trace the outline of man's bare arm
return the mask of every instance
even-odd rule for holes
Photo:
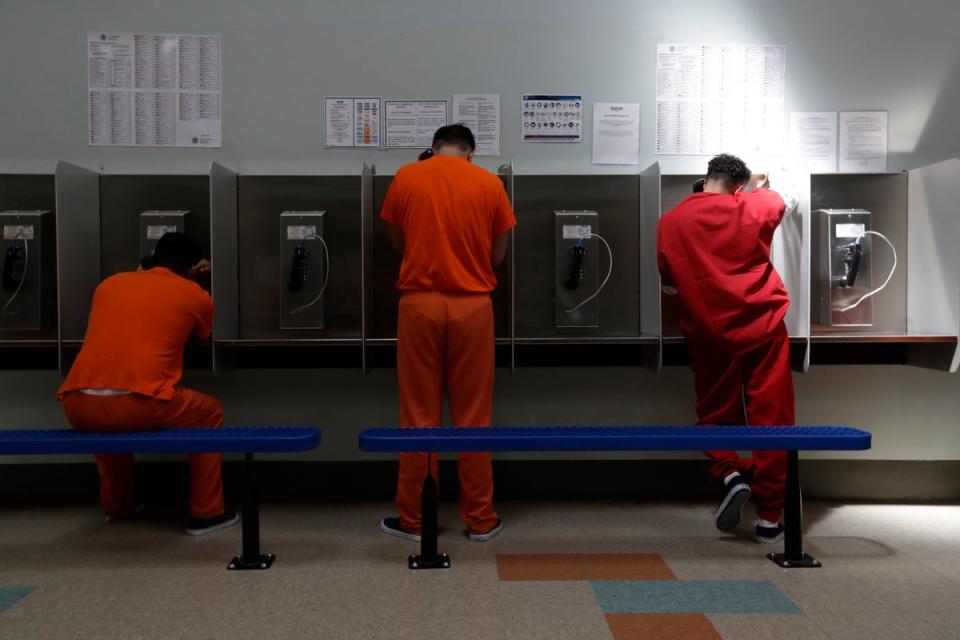
[[[404,254],[405,246],[405,241],[403,231],[395,225],[388,223],[388,233],[390,244],[396,252],[402,256]]]
[[[492,247],[490,259],[491,263],[494,268],[497,267],[505,260],[509,237],[509,231],[494,237]]]

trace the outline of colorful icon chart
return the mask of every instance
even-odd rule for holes
[[[522,98],[522,139],[526,142],[582,142],[582,124],[583,102],[581,95],[524,94]]]

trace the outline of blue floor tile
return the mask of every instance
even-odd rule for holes
[[[687,581],[649,580],[645,581],[595,581],[591,583],[597,599],[604,613],[800,613],[799,608],[769,581]]]
[[[34,590],[32,587],[0,587],[0,612],[4,611],[16,603]]]

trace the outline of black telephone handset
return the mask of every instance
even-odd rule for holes
[[[25,262],[26,258],[24,248],[15,245],[10,247],[5,251],[2,275],[2,290],[6,292],[12,293],[16,292],[25,276]]]
[[[835,288],[845,288],[854,286],[859,273],[859,269],[862,253],[862,236],[855,241],[838,247],[842,254],[841,258],[842,260],[844,272],[840,275],[834,276],[833,283]]]
[[[570,271],[567,279],[564,283],[564,287],[569,290],[573,290],[577,289],[582,278],[582,268],[583,258],[585,250],[582,240],[570,248],[569,255],[572,257]]]
[[[847,280],[847,286],[852,287],[855,283],[858,275],[860,262],[862,253],[862,238],[858,238],[851,250],[851,254],[849,257],[849,264]]]
[[[306,281],[306,263],[307,251],[305,247],[302,243],[293,250],[293,258],[288,285],[289,291],[301,291]]]

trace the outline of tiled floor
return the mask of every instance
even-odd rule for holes
[[[379,534],[377,520],[390,512],[390,504],[328,505],[266,505],[263,516],[264,549],[278,554],[276,565],[266,572],[226,572],[226,561],[239,550],[239,527],[203,538],[188,538],[169,512],[149,512],[143,522],[107,526],[93,508],[0,509],[0,638],[16,640],[39,638],[196,638],[200,639],[429,638],[672,638],[899,640],[960,637],[960,506],[807,505],[806,549],[825,563],[822,569],[784,571],[764,558],[767,549],[752,542],[745,528],[740,537],[720,536],[710,525],[713,504],[518,502],[499,504],[506,529],[491,543],[471,543],[461,535],[453,504],[442,504],[440,547],[453,557],[451,570],[409,572],[405,558],[417,546]],[[716,584],[763,584],[762,592],[783,595],[800,613],[636,614],[604,614],[592,580],[621,582],[641,574],[652,580],[674,580],[681,585]],[[631,554],[618,560],[601,555],[585,560],[582,554]],[[558,566],[575,573],[567,580]],[[599,577],[581,568],[596,567]],[[631,592],[627,601],[646,596]],[[502,567],[512,562],[510,575]]]

